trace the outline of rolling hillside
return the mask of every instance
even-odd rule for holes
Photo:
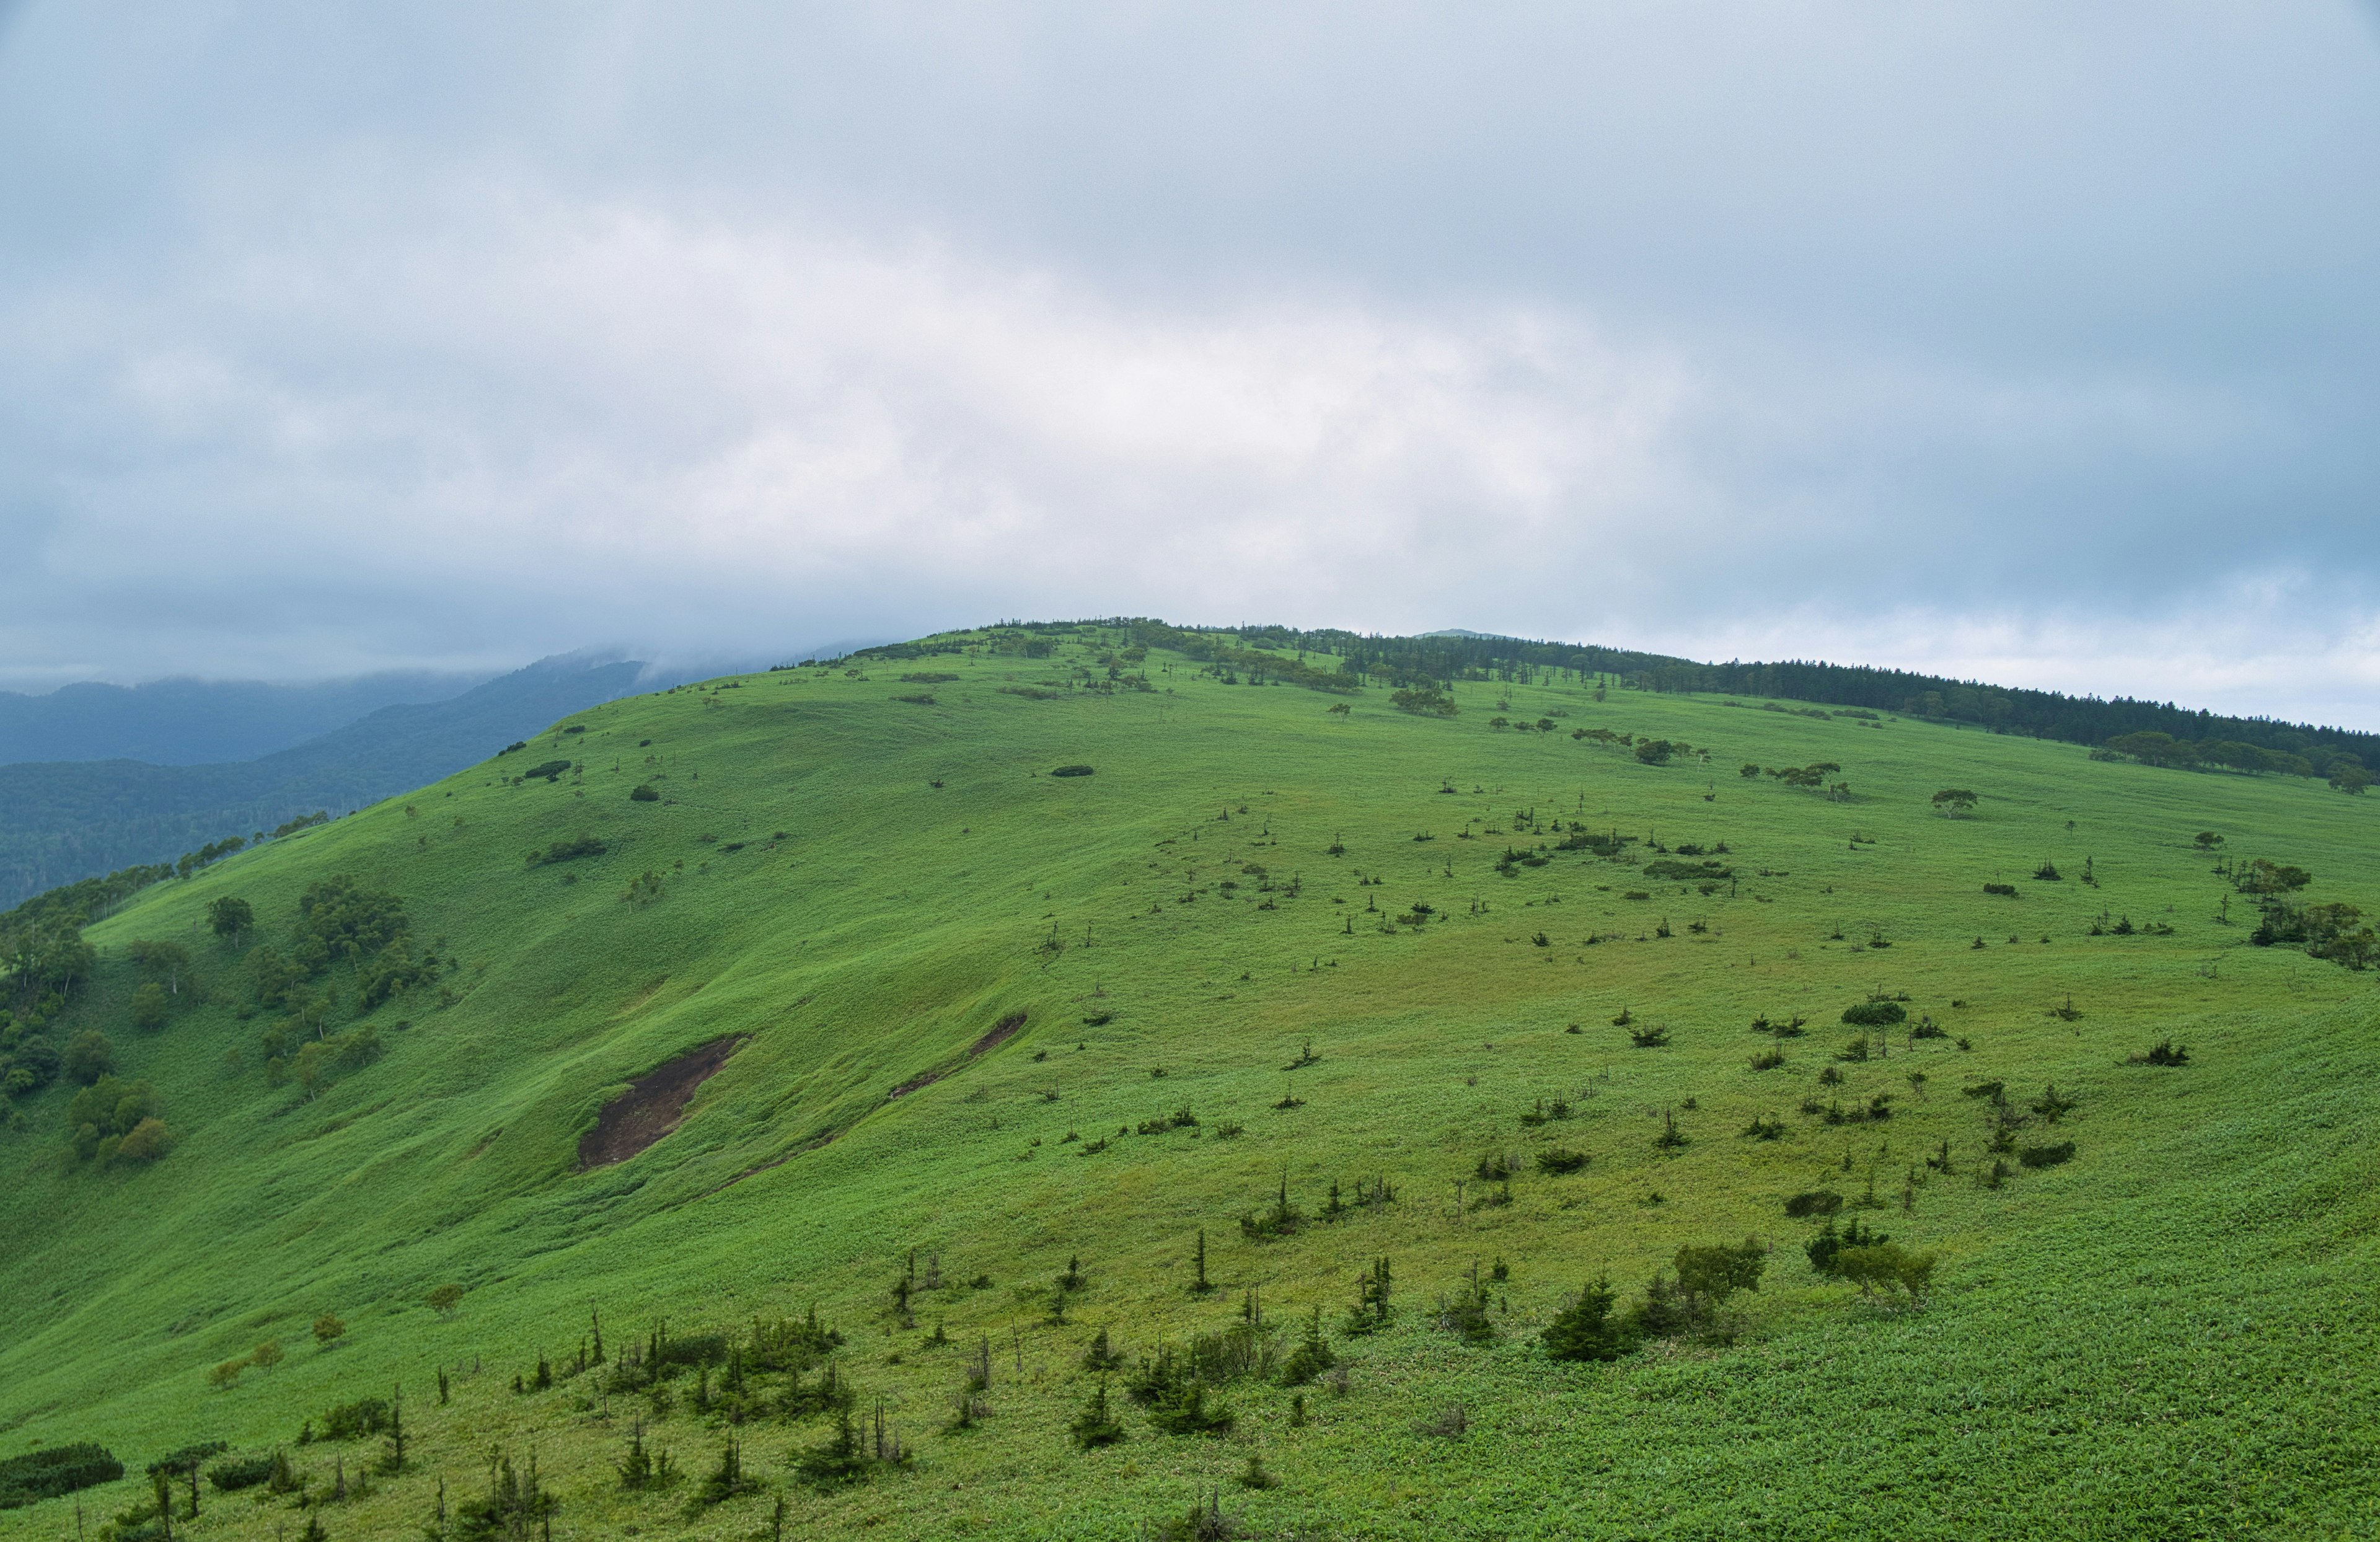
[[[5,1053],[99,1032],[117,1082],[20,1090],[0,1140],[0,1458],[98,1441],[127,1477],[0,1513],[0,1538],[145,1534],[146,1464],[204,1440],[288,1466],[283,1482],[200,1492],[176,1536],[653,1536],[1576,1537],[2351,1536],[2380,1527],[2373,1266],[2380,1042],[2354,906],[2380,912],[2373,803],[2309,780],[2118,764],[2069,746],[1866,711],[1632,689],[1621,676],[1542,667],[1430,683],[1156,627],[1002,627],[578,709],[523,749],[148,892],[88,931],[92,961],[19,952]],[[1818,1241],[1869,1243],[1849,1276],[1814,1267]],[[678,1479],[631,1487],[632,1451],[673,1456]],[[367,1406],[401,1390],[402,1463]],[[1607,1279],[1610,1315],[1575,1310]]]

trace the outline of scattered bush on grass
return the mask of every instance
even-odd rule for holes
[[[126,1470],[109,1451],[94,1443],[83,1442],[46,1448],[0,1461],[0,1510],[15,1509],[121,1478]]]

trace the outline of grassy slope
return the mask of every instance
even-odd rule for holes
[[[916,706],[890,665],[865,680],[805,669],[582,712],[583,784],[503,786],[486,767],[150,894],[91,935],[115,961],[84,1009],[163,1089],[184,1144],[150,1172],[69,1171],[55,1090],[4,1145],[0,1449],[97,1437],[135,1463],[202,1434],[268,1445],[330,1402],[405,1382],[416,1415],[416,1472],[327,1515],[333,1536],[392,1535],[426,1518],[437,1476],[469,1490],[491,1442],[536,1446],[567,1502],[557,1532],[751,1536],[766,1495],[693,1518],[607,1481],[628,1413],[577,1388],[516,1400],[510,1373],[575,1342],[594,1303],[615,1334],[820,1306],[853,1338],[844,1365],[919,1448],[918,1471],[843,1497],[789,1496],[802,1528],[1119,1538],[1261,1451],[1285,1486],[1237,1500],[1251,1523],[1382,1536],[2350,1535],[2379,1522],[2369,1273],[2374,1102],[2368,981],[2213,923],[2220,890],[2191,833],[2315,868],[2317,896],[2376,904],[2369,807],[2313,785],[2094,764],[2073,748],[1899,722],[1878,728],[1629,692],[1464,685],[1454,721],[1401,717],[1373,691],[1342,719],[1310,691],[1223,686],[1175,660],[1154,693],[1033,701],[994,687],[1060,678],[1078,657],[927,661],[965,677]],[[336,871],[393,889],[466,960],[455,1006],[405,997],[378,1014],[391,1052],[310,1103],[263,1085],[251,1023],[215,1004],[141,1038],[122,1022],[132,938],[188,937],[207,899],[237,892],[283,927],[305,881]],[[1090,1458],[1066,1447],[1087,1330],[1109,1323],[1128,1348],[1236,1319],[1240,1286],[1258,1283],[1277,1320],[1348,1301],[1355,1269],[1380,1253],[1395,1259],[1400,1325],[1354,1348],[1354,1393],[1293,1431],[1283,1390],[1243,1388],[1231,1439],[1135,1439]],[[1754,1234],[1779,1245],[1741,1348],[1651,1352],[1613,1368],[1549,1366],[1528,1344],[1561,1296],[1602,1270],[1631,1291],[1680,1245]],[[1809,1272],[1779,1199],[1825,1180],[1856,1196],[1873,1171],[1892,1234],[1944,1252],[1944,1287],[1924,1315],[1874,1313]],[[1735,897],[1688,894],[1578,853],[1508,880],[1492,867],[1522,807],[1670,842],[1726,840],[1744,878]],[[632,1075],[725,1031],[751,1036],[673,1136],[620,1167],[577,1174],[575,1137]],[[1849,1068],[1844,1094],[1898,1093],[1890,1123],[1829,1128],[1794,1111],[1840,1043],[1840,1011],[1880,985],[1962,1033]],[[2078,1161],[1987,1192],[1972,1182],[1984,1128],[1965,1082],[2072,1092]],[[1330,1179],[1386,1172],[1399,1203],[1267,1246],[1236,1233],[1283,1175],[1309,1211]],[[1428,1297],[1495,1257],[1512,1264],[1504,1347],[1465,1350],[1422,1326]],[[958,1342],[936,1351],[892,1327],[885,1288],[910,1247],[996,1284],[922,1301]],[[1457,1214],[1451,1187],[1488,1150],[1588,1149],[1585,1174],[1517,1181],[1511,1208]],[[1713,767],[1649,768],[1568,738],[1584,725],[1715,746]],[[938,1433],[978,1334],[1002,1346],[990,1420],[961,1436]],[[1843,763],[1854,804],[1734,776],[1744,760]],[[269,1336],[291,1344],[290,1363],[214,1394],[203,1370]],[[1810,1016],[1782,1071],[1749,1071],[1759,1012]],[[815,1426],[749,1429],[747,1464],[775,1483]],[[1078,1253],[1094,1282],[1070,1328],[1042,1326],[1048,1283]],[[218,1500],[190,1535],[270,1536],[285,1511]],[[523,867],[523,850],[590,831],[613,852],[565,868]],[[0,1517],[0,1536],[57,1535],[72,1510],[55,1503]],[[1946,1138],[1956,1166],[1899,1208],[1904,1171]],[[1461,1442],[1414,1434],[1415,1420],[1459,1399],[1476,1422]],[[1640,1051],[1609,1020],[1622,1008],[1674,1027],[1670,1048]],[[681,1411],[659,1433],[693,1467],[718,1439]],[[445,1410],[425,1407],[432,1366],[485,1363]],[[1554,735],[1489,730],[1499,694],[1521,715],[1566,711]],[[1223,1291],[1201,1304],[1183,1290],[1200,1226]],[[1943,784],[1985,794],[1978,819],[1935,819],[1925,799]],[[1516,1115],[1556,1093],[1581,1102],[1578,1119],[1527,1132]],[[2121,1063],[2168,1034],[2193,1050],[2181,1072]],[[2102,905],[2178,935],[2086,938]],[[1659,1111],[1692,1099],[1682,1155],[1654,1150]],[[1201,1135],[1113,1135],[1185,1104]],[[1449,918],[1389,937],[1377,924],[1419,899]],[[2092,856],[2105,888],[2028,880],[2045,856],[2075,876]],[[966,1047],[1014,1010],[1029,1026],[978,1062]],[[451,1322],[417,1304],[449,1278],[472,1293]],[[324,1309],[353,1327],[334,1351],[304,1341]],[[1286,1063],[1308,1038],[1318,1054],[1281,1111]],[[668,880],[649,907],[618,896],[647,868]],[[1776,1144],[1737,1134],[1771,1111],[1792,1128]],[[936,1067],[947,1077],[892,1104],[887,1088]],[[630,804],[627,788],[658,772],[669,803]],[[1251,860],[1304,892],[1258,893]]]

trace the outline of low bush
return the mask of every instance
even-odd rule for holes
[[[1843,1248],[1835,1255],[1832,1274],[1858,1286],[1864,1296],[1898,1291],[1905,1294],[1912,1305],[1923,1305],[1930,1292],[1931,1279],[1937,1261],[1936,1254],[1912,1252],[1890,1241]]]
[[[1050,773],[1052,776],[1068,778],[1088,776],[1094,774],[1094,767],[1085,764],[1069,764],[1055,768]]]
[[[1589,1164],[1590,1157],[1585,1153],[1557,1147],[1539,1152],[1535,1159],[1538,1170],[1549,1175],[1567,1175],[1582,1171]]]
[[[1632,1347],[1625,1322],[1612,1315],[1616,1297],[1607,1280],[1599,1280],[1584,1287],[1579,1295],[1558,1312],[1539,1338],[1550,1359],[1571,1362],[1607,1362],[1618,1359]]]
[[[1855,1215],[1848,1226],[1839,1232],[1833,1221],[1828,1220],[1819,1232],[1805,1245],[1805,1253],[1814,1269],[1823,1275],[1834,1275],[1839,1256],[1846,1249],[1871,1247],[1889,1242],[1889,1236],[1866,1228]]]
[[[124,1465],[103,1448],[94,1443],[77,1443],[40,1450],[0,1461],[0,1510],[18,1508],[121,1478],[125,1473]]]
[[[331,1440],[350,1440],[384,1433],[390,1426],[391,1405],[387,1400],[368,1398],[333,1408],[323,1415],[320,1439]]]
[[[235,1492],[262,1484],[272,1476],[276,1461],[273,1452],[228,1457],[208,1468],[205,1475],[209,1483],[219,1491]]]
[[[1986,883],[1982,886],[1985,893],[2007,897],[2018,897],[2019,892],[2014,885],[2006,883]]]
[[[661,796],[659,791],[650,784],[640,784],[632,790],[629,795],[631,801],[649,802],[659,801]]]
[[[1795,1194],[1784,1202],[1784,1212],[1791,1218],[1829,1217],[1839,1212],[1843,1205],[1843,1196],[1828,1189]]]
[[[2021,1147],[2018,1153],[2020,1164],[2028,1169],[2041,1169],[2060,1165],[2073,1159],[2076,1149],[2075,1143],[2070,1140],[2052,1146]]]
[[[1847,1025],[1867,1026],[1888,1026],[1899,1025],[1906,1019],[1906,1011],[1897,1002],[1873,999],[1846,1009],[1841,1015],[1841,1021]]]
[[[559,842],[547,848],[531,850],[527,855],[528,865],[548,865],[604,855],[607,849],[604,842],[589,834]]]

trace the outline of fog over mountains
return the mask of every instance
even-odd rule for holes
[[[454,675],[389,674],[310,686],[168,680],[140,686],[76,686],[44,697],[0,696],[0,752],[29,757],[0,766],[0,908],[51,887],[132,865],[164,861],[214,840],[263,831],[321,808],[337,815],[447,775],[563,717],[599,702],[711,673],[716,664],[664,671],[611,652],[559,655],[478,685]]]

